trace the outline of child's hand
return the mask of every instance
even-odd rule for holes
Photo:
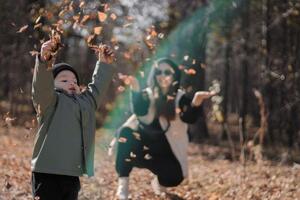
[[[41,51],[41,59],[44,61],[49,61],[53,59],[56,55],[59,49],[64,46],[61,42],[61,38],[60,34],[53,30],[52,31],[50,36],[50,40],[49,40],[42,44]]]
[[[206,91],[197,91],[194,96],[192,101],[192,105],[195,106],[200,106],[202,104],[203,100],[210,98],[210,97],[215,95],[217,93],[213,91],[210,92]]]
[[[98,59],[102,61],[103,62],[110,64],[115,60],[115,56],[114,53],[110,47],[106,45],[99,45],[99,48]]]
[[[42,61],[50,61],[52,58],[52,54],[58,49],[54,49],[56,48],[56,45],[54,41],[50,40],[46,41],[46,42],[42,44],[41,51],[41,57]]]

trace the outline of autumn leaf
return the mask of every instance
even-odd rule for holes
[[[132,152],[130,152],[130,157],[132,158],[136,158],[136,154],[135,154]]]
[[[42,16],[40,16],[35,20],[35,24],[38,24],[40,21]]]
[[[110,10],[109,4],[105,3],[107,4],[102,4],[102,5],[104,8],[104,12],[106,12]]]
[[[39,52],[35,50],[33,50],[29,52],[31,56],[34,56],[39,55]]]
[[[124,52],[123,55],[125,59],[130,59],[131,58],[131,54],[128,52]]]
[[[144,159],[149,160],[153,157],[149,154],[146,154],[144,157]]]
[[[94,27],[94,34],[99,35],[100,35],[103,28],[99,26],[100,27]]]
[[[37,23],[34,27],[34,29],[36,29],[42,26],[44,24],[40,23],[38,25]]]
[[[126,28],[132,25],[132,23],[126,23],[128,24],[124,24],[123,27],[124,28]]]
[[[185,69],[184,72],[188,75],[195,75],[196,74],[196,70],[195,70],[191,68],[192,69]]]
[[[118,142],[122,143],[126,143],[127,142],[127,138],[121,137],[118,139]]]
[[[81,1],[79,7],[81,8],[85,6],[85,1]]]
[[[113,21],[116,20],[117,17],[116,14],[112,13],[110,16],[110,17]]]
[[[93,39],[94,39],[95,35],[94,33],[93,35],[89,35],[87,39],[87,43],[90,44]]]
[[[107,18],[107,14],[103,12],[99,12],[98,10],[98,18],[100,22],[104,22],[106,19]]]
[[[117,90],[119,91],[117,92],[124,92],[125,91],[125,87],[123,86],[119,86]]]
[[[90,17],[89,15],[84,15],[80,23],[81,24],[83,25]]]
[[[132,132],[132,133],[137,140],[141,140],[141,138],[140,134],[136,132]]]
[[[26,25],[22,27],[17,31],[17,33],[21,33],[27,30],[28,26],[29,25]]]

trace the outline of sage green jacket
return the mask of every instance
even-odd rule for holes
[[[32,85],[32,97],[34,106],[36,110],[39,127],[35,139],[31,167],[33,172],[56,174],[75,176],[81,176],[85,174],[92,177],[94,173],[95,123],[95,111],[100,104],[110,84],[113,74],[114,68],[108,64],[97,62],[94,71],[91,82],[85,91],[78,95],[69,95],[63,91],[55,90],[52,70],[47,70],[47,64],[39,61],[38,56],[36,59]]]

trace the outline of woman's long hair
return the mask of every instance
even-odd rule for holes
[[[154,94],[156,111],[156,115],[157,117],[162,116],[166,118],[168,120],[174,120],[176,115],[176,107],[175,103],[177,92],[179,88],[180,80],[180,71],[177,64],[171,60],[167,58],[163,58],[156,60],[153,65],[148,79],[148,85],[152,90]],[[155,73],[155,69],[162,63],[166,63],[172,67],[175,73],[173,75],[173,81],[169,88],[167,94],[163,94],[161,89],[157,81]]]

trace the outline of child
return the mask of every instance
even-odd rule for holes
[[[113,75],[114,68],[108,64],[112,63],[113,53],[105,44],[99,54],[99,59],[95,67],[92,79],[86,90],[81,93],[79,87],[79,80],[78,75],[73,67],[65,63],[56,64],[52,68],[48,69],[54,61],[53,56],[56,46],[55,42],[49,40],[42,45],[41,52],[41,56],[36,58],[35,66],[32,85],[32,97],[39,124],[39,128],[35,140],[32,159],[32,191],[35,199],[46,200],[72,200],[77,199],[80,188],[79,176],[85,174],[92,177],[94,173],[94,168],[93,164],[94,156],[95,118],[95,112],[105,94]]]

